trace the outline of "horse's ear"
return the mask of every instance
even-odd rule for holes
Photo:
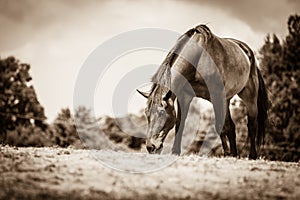
[[[148,99],[150,94],[151,93],[146,92],[143,92],[137,89],[136,89],[138,93],[139,93],[143,96]]]

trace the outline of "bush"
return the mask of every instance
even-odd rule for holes
[[[52,135],[53,134],[52,132],[48,130],[44,131],[39,127],[35,126],[27,126],[19,125],[13,130],[11,130],[7,131],[6,145],[7,144],[14,146],[28,147],[30,146],[37,147],[52,146],[54,143]]]

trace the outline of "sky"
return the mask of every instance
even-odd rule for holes
[[[184,1],[174,0],[121,0],[117,1],[101,0],[54,0],[50,1],[46,0],[0,0],[0,57],[4,58],[13,55],[22,62],[30,64],[33,83],[40,102],[44,107],[49,121],[53,120],[61,108],[73,107],[73,94],[77,76],[83,64],[88,57],[99,45],[118,34],[141,28],[161,28],[183,33],[190,28],[200,24],[207,24],[216,35],[224,37],[231,37],[242,40],[248,44],[256,51],[260,48],[267,33],[275,33],[282,38],[286,35],[287,31],[286,23],[289,15],[300,12],[300,0],[255,0],[249,1],[219,0],[188,0]],[[145,51],[143,52],[134,52],[120,58],[111,64],[111,68],[116,70],[108,70],[103,79],[98,81],[98,88],[95,94],[95,102],[104,102],[95,105],[95,111],[97,115],[112,114],[111,104],[112,97],[103,98],[103,93],[111,97],[114,87],[126,72],[126,70],[114,77],[114,72],[125,66],[139,66],[156,63],[161,63],[166,53],[157,51]],[[145,102],[139,98],[132,91],[132,98],[128,100],[128,112],[136,112]],[[135,68],[128,67],[128,71]]]

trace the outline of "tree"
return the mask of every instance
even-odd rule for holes
[[[284,47],[283,57],[285,62],[284,63],[287,67],[288,70],[293,71],[298,71],[300,66],[299,51],[300,53],[300,16],[298,15],[293,15],[289,17],[288,22],[288,29],[289,33],[287,36],[283,45]],[[294,76],[296,75],[299,79],[299,75],[293,74]]]
[[[14,129],[19,126],[37,126],[44,130],[47,128],[47,124],[45,122],[46,116],[45,118],[44,109],[39,102],[36,95],[34,88],[30,83],[32,78],[29,73],[30,65],[22,63],[18,60],[13,57],[9,57],[5,59],[0,59],[0,142],[5,142],[6,136],[6,132]]]
[[[83,147],[80,144],[80,140],[77,133],[75,123],[74,125],[74,120],[72,116],[69,108],[64,108],[66,109],[61,109],[61,110],[56,119],[54,120],[53,125],[55,141],[56,144],[62,147],[67,147],[71,145],[75,147],[79,148]]]
[[[100,127],[97,120],[93,114],[91,109],[88,108],[84,106],[80,106],[75,109],[75,111],[74,118],[76,122],[76,129],[82,143],[85,147],[85,148],[92,149],[117,149],[119,148],[115,148],[113,142],[109,140],[109,139],[100,128]]]
[[[290,84],[289,87],[289,95],[290,101],[291,117],[286,131],[289,135],[289,142],[293,143],[295,147],[299,147],[300,145],[300,98],[300,57],[299,59],[300,51],[300,15],[291,15],[288,20],[288,27],[289,33],[285,40],[284,45],[283,58],[284,64],[287,68],[290,73],[288,75]]]
[[[78,129],[95,124],[96,120],[96,119],[92,114],[92,113],[91,109],[87,108],[84,106],[80,106],[76,108],[75,112],[75,116],[74,116],[76,121],[76,125]]]
[[[274,141],[278,145],[293,148],[298,148],[300,144],[300,126],[299,124],[300,118],[300,62],[299,58],[300,52],[300,16],[296,15],[291,15],[288,20],[288,30],[289,32],[285,39],[281,42],[274,33],[271,38],[269,34],[266,38],[265,43],[260,50],[260,59],[262,66],[267,86],[270,92],[271,106],[269,113],[271,122],[268,128],[268,130]]]

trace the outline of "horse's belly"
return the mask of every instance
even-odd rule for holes
[[[239,93],[244,88],[246,84],[248,79],[244,78],[246,79],[239,80],[235,80],[227,81],[225,85],[224,84],[225,88],[226,96],[228,98],[230,98]]]
[[[222,77],[227,98],[230,98],[241,91],[245,86],[249,78],[250,73],[251,65],[248,55],[235,43],[231,41],[222,40],[222,46],[227,47],[226,50],[213,54],[213,59],[217,66]],[[222,57],[222,59],[217,59],[218,56]],[[219,48],[222,49],[224,48]]]
[[[228,98],[230,98],[241,91],[245,86],[247,82],[249,79],[251,65],[248,59],[248,58],[245,59],[237,60],[235,64],[228,67],[223,69],[227,71],[223,74],[224,85],[227,99]]]
[[[196,78],[194,82],[190,82],[195,92],[196,96],[209,100],[211,93],[215,93],[216,95],[225,89],[226,97],[228,99],[239,93],[245,86],[249,78],[250,68],[250,64],[243,60],[239,65],[239,67],[233,67],[229,68],[223,67],[221,71],[220,67],[219,70],[212,70],[212,73],[210,75],[206,75],[204,79],[202,74],[196,72]]]

